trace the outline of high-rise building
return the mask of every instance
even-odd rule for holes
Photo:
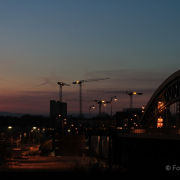
[[[56,116],[61,115],[61,118],[67,118],[67,103],[62,102],[53,100],[50,100],[50,117],[52,117]]]

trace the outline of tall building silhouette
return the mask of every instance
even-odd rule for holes
[[[67,118],[67,103],[62,102],[53,100],[50,100],[50,117],[54,117],[60,115],[61,115],[61,118]]]

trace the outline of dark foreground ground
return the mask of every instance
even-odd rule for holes
[[[180,175],[180,170],[174,168],[174,170],[169,170],[164,169],[164,171],[151,171],[150,169],[144,170],[135,168],[135,169],[128,170],[125,168],[118,168],[120,167],[115,168],[110,171],[105,161],[101,161],[97,162],[97,159],[93,159],[88,157],[68,156],[62,156],[58,157],[50,156],[34,156],[25,157],[25,156],[21,159],[11,159],[4,161],[0,168],[0,174],[4,177],[9,178],[13,178],[22,179],[30,177],[34,179],[50,179],[55,178],[62,179],[66,178],[74,180],[77,179],[91,179],[95,178],[102,179],[127,179],[131,178],[146,179],[158,179],[158,177],[170,177],[170,178]]]

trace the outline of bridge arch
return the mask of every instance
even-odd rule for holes
[[[180,108],[180,70],[178,70],[166,79],[153,94],[148,103],[138,125],[138,127],[142,126],[143,127],[155,128],[159,127],[168,128],[170,127],[170,118],[168,117],[170,113],[170,109],[169,108],[172,104],[176,103],[176,119],[174,123],[175,127],[180,127],[180,112],[179,114]]]

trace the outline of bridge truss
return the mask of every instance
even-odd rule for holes
[[[169,128],[171,123],[170,120],[170,107],[172,104],[176,104],[176,117],[173,128],[174,127],[180,128],[180,70],[179,70],[167,78],[159,87],[155,92],[149,101],[145,109],[144,113],[139,122],[138,127],[142,126],[143,127],[156,128],[158,127]],[[159,126],[158,123],[159,119],[163,119],[163,122],[159,122],[160,124]]]

